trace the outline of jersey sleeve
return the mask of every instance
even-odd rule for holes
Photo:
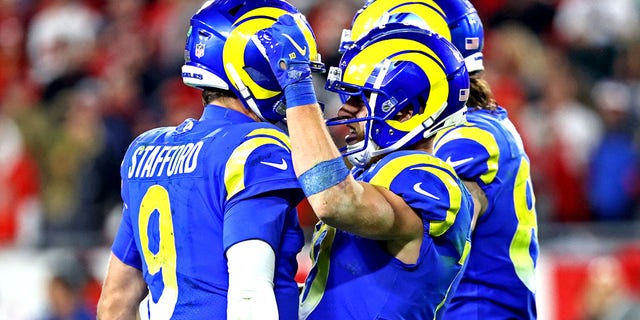
[[[252,239],[259,239],[265,241],[275,250],[279,245],[286,219],[297,215],[296,211],[297,197],[288,194],[286,190],[276,192],[264,193],[258,196],[240,201],[234,201],[226,210],[224,215],[223,244],[225,251],[231,246],[239,242]],[[291,211],[294,215],[290,215]]]
[[[290,146],[288,137],[282,132],[273,128],[259,128],[248,133],[242,143],[238,145],[232,153],[224,168],[224,181],[227,194],[224,219],[224,243],[225,249],[237,242],[250,239],[261,239],[269,243],[274,249],[278,247],[285,219],[290,211],[295,209],[296,205],[304,198],[292,165]]]
[[[121,196],[123,203],[123,208],[121,220],[111,248],[113,254],[126,264],[136,268],[142,270],[142,259],[136,245],[135,237],[128,204],[130,203],[129,194],[129,185],[121,180]],[[121,164],[120,173],[121,177],[127,177],[127,163],[126,159],[130,159],[131,147],[134,144],[131,144],[123,161]],[[137,137],[136,140],[141,138]]]
[[[437,157],[443,160],[453,167],[460,178],[464,180],[474,181],[478,182],[481,181],[485,184],[491,183],[496,177],[498,166],[499,147],[496,141],[492,134],[476,126],[466,125],[447,131],[442,135],[437,137],[434,146],[434,152]]]
[[[138,249],[137,249],[132,227],[131,221],[129,217],[129,211],[125,201],[122,218],[111,248],[114,255],[126,264],[142,271],[142,261]]]
[[[463,197],[461,187],[451,172],[443,168],[432,166],[416,166],[402,171],[391,184],[391,190],[400,195],[410,207],[414,208],[429,224],[429,233],[434,236],[438,236],[444,233],[454,221],[462,206]]]
[[[417,212],[429,227],[429,233],[434,236],[442,235],[455,222],[457,214],[463,206],[464,197],[463,188],[453,169],[441,160],[426,154],[409,154],[392,160],[384,164],[370,182],[373,184],[385,187],[403,198],[406,203]]]
[[[285,134],[275,129],[267,128],[260,128],[249,133],[241,144],[237,146],[228,159],[224,168],[224,182],[227,195],[227,201],[251,198],[259,194],[276,190],[291,189],[301,189],[293,168],[289,140]],[[300,193],[298,201],[302,199],[302,193]]]

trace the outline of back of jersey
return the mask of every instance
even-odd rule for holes
[[[535,267],[538,255],[537,222],[535,207],[535,198],[531,182],[529,160],[524,150],[521,139],[503,108],[499,107],[496,111],[476,110],[467,113],[467,124],[444,131],[437,136],[434,148],[436,156],[451,164],[461,179],[476,182],[486,194],[488,206],[485,212],[478,220],[472,236],[472,245],[467,268],[451,303],[447,316],[453,319],[536,319],[535,292]]]
[[[268,242],[276,253],[276,271],[274,285],[278,302],[297,301],[297,286],[293,278],[297,268],[295,257],[302,247],[303,240],[295,206],[301,198],[297,180],[291,166],[288,138],[274,126],[243,119],[239,112],[235,117],[242,121],[230,121],[227,117],[235,112],[208,106],[209,112],[220,113],[219,120],[212,116],[208,121],[188,119],[178,127],[155,129],[138,137],[130,147],[122,164],[121,173],[123,179],[122,194],[125,205],[122,224],[129,223],[131,234],[123,235],[128,229],[121,227],[113,247],[114,253],[126,263],[141,269],[150,291],[149,312],[153,319],[226,319],[228,279],[225,250],[237,242],[254,238]],[[283,191],[290,194],[292,207],[287,213],[275,215],[259,208],[243,208],[240,214],[229,214],[234,207],[243,206],[243,201],[264,193]],[[281,317],[293,319],[297,314],[297,304],[280,309]],[[274,228],[265,228],[266,223]]]

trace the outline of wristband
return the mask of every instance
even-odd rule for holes
[[[287,108],[291,108],[299,106],[313,104],[317,103],[317,100],[312,81],[311,77],[309,77],[296,82],[289,85],[284,88],[284,94]]]
[[[349,174],[349,171],[341,157],[321,162],[315,165],[310,169],[301,174],[298,179],[301,185],[303,191],[307,197],[323,191],[345,180]]]

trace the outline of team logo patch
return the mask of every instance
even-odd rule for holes
[[[203,57],[205,53],[205,44],[201,42],[201,43],[196,44],[195,51],[195,56],[199,58]]]

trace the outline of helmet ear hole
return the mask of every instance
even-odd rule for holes
[[[207,30],[199,29],[198,32],[199,35],[204,38],[207,39],[211,38],[212,34],[206,31]]]

